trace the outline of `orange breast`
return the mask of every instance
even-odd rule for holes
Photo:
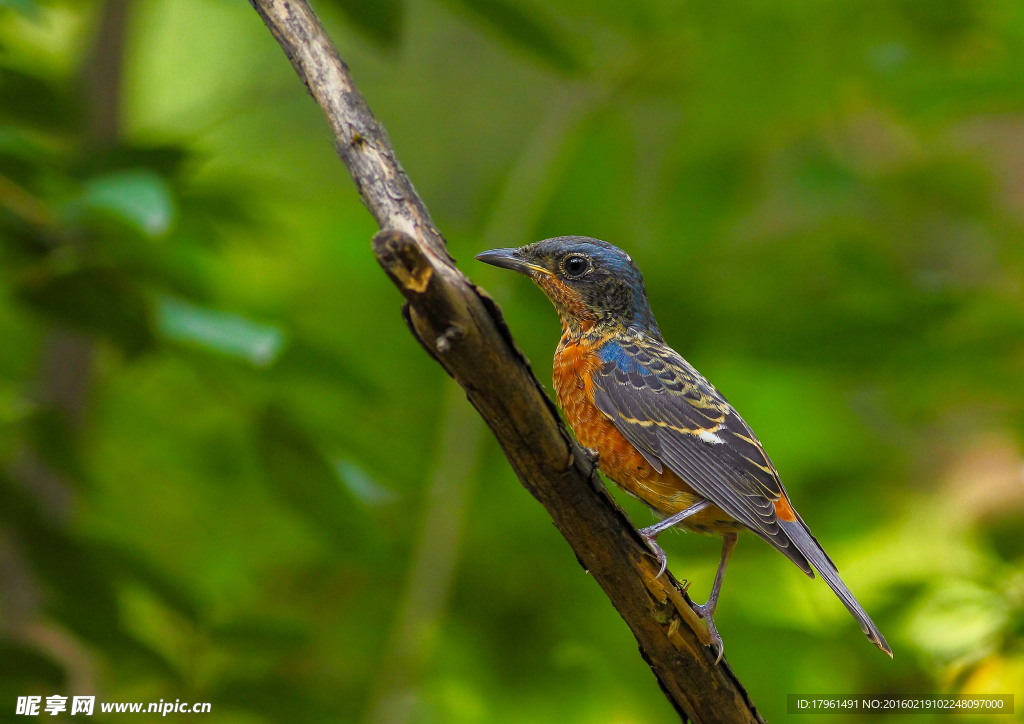
[[[640,499],[650,507],[667,516],[680,511],[700,499],[686,482],[666,467],[662,473],[657,472],[594,403],[592,374],[601,364],[593,347],[585,342],[569,339],[567,334],[560,343],[554,359],[554,385],[558,403],[579,443],[598,452],[600,470],[628,493]],[[683,522],[683,527],[702,532],[720,533],[738,529],[739,524],[718,508],[712,506]]]

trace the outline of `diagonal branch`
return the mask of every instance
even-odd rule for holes
[[[405,724],[414,719],[419,701],[419,685],[436,637],[424,635],[439,626],[461,551],[461,540],[465,511],[478,477],[475,473],[483,450],[483,421],[465,399],[464,391],[452,379],[445,383],[437,463],[427,486],[420,528],[412,553],[404,589],[396,606],[396,619],[381,658],[378,680],[371,690],[365,724]],[[603,95],[583,88],[559,95],[516,158],[495,201],[481,235],[486,248],[517,246],[527,243],[529,233],[548,204],[568,148],[585,120],[603,100]],[[509,292],[508,277],[502,277],[506,283],[491,289],[495,297],[501,299]]]
[[[304,0],[250,0],[323,110],[334,133],[336,147],[356,183],[363,200],[383,230],[374,237],[373,248],[379,263],[406,299],[402,315],[421,345],[460,385],[494,433],[522,484],[544,506],[582,564],[594,577],[632,631],[661,688],[681,717],[697,722],[764,723],[728,664],[715,665],[705,626],[693,612],[683,590],[670,575],[655,579],[658,567],[629,520],[606,491],[592,463],[565,430],[555,408],[515,344],[495,302],[456,268],[441,236],[397,160],[384,131],[373,116],[325,32]]]

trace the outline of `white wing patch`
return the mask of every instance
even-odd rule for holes
[[[714,432],[706,430],[702,430],[698,436],[701,440],[711,444],[724,444],[724,441]]]

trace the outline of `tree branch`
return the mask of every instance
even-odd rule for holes
[[[716,667],[705,625],[690,608],[688,599],[671,574],[655,579],[658,567],[630,521],[606,491],[592,463],[565,430],[555,408],[515,344],[495,302],[456,268],[441,236],[397,160],[384,131],[373,116],[325,32],[304,0],[250,0],[323,110],[334,133],[336,146],[364,201],[382,229],[372,242],[379,263],[406,299],[402,316],[423,347],[460,385],[494,433],[522,484],[546,509],[585,569],[591,573],[632,631],[661,688],[681,717],[697,722],[764,723],[739,681],[724,661]]]
[[[121,86],[124,67],[125,48],[131,0],[106,0],[102,6],[92,53],[85,69],[84,79],[90,102],[88,107],[90,140],[93,144],[102,147],[114,145],[119,139],[121,123]]]

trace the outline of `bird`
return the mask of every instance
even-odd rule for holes
[[[667,557],[657,542],[658,534],[672,527],[723,537],[722,553],[708,601],[693,607],[706,622],[719,662],[725,646],[713,620],[728,563],[741,531],[752,531],[784,555],[812,579],[816,569],[857,621],[868,639],[892,658],[892,652],[880,631],[841,579],[836,567],[793,506],[774,466],[754,432],[721,393],[663,339],[651,309],[640,270],[627,253],[610,243],[583,236],[560,236],[520,247],[487,250],[475,256],[478,261],[527,275],[550,298],[561,320],[562,334],[554,356],[553,379],[557,402],[579,444],[597,461],[597,468],[627,493],[643,501],[661,520],[637,531],[660,564],[659,578],[667,567]]]

